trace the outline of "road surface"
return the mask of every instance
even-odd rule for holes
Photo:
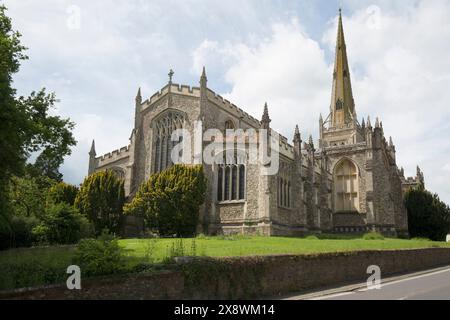
[[[369,290],[364,284],[339,288],[322,292],[317,292],[310,294],[290,297],[288,300],[301,300],[305,299],[314,300],[450,300],[450,267],[447,267],[428,271],[389,279],[382,283],[381,289],[373,289]]]

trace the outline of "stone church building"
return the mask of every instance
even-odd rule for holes
[[[355,232],[377,231],[391,235],[406,235],[408,231],[407,214],[402,200],[404,191],[423,182],[423,175],[419,168],[415,178],[406,178],[396,162],[396,149],[391,138],[385,138],[382,122],[378,118],[372,122],[369,117],[358,122],[352,89],[341,15],[339,15],[336,50],[329,115],[324,119],[320,116],[320,138],[316,145],[311,137],[304,143],[296,126],[292,144],[282,135],[279,142],[279,169],[276,175],[261,175],[257,164],[250,163],[246,157],[237,157],[225,164],[203,164],[208,183],[206,201],[200,212],[200,230],[206,233],[243,233],[267,235],[298,235],[310,232]],[[153,173],[163,170],[172,164],[170,155],[174,144],[170,138],[173,130],[181,128],[193,132],[196,121],[202,120],[202,130],[216,128],[222,131],[229,129],[267,129],[273,134],[267,103],[264,107],[262,119],[258,120],[208,88],[206,74],[203,68],[199,88],[172,83],[172,70],[168,84],[144,102],[139,91],[136,97],[134,129],[131,134],[130,145],[97,158],[93,141],[89,157],[89,174],[99,170],[111,169],[124,179],[126,195],[132,197],[142,183]]]

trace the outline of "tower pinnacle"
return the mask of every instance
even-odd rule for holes
[[[342,19],[341,8],[339,12],[338,29],[337,34],[336,49],[335,62],[333,76],[332,96],[330,110],[331,108],[331,123],[333,127],[338,127],[350,123],[354,119],[356,115],[352,91],[348,60],[347,56],[345,40]]]
[[[269,117],[267,101],[264,106],[264,109],[262,118],[261,122],[264,129],[268,129],[271,121],[270,117]]]
[[[137,104],[141,104],[142,101],[141,88],[139,87],[137,94],[135,99]]]
[[[202,75],[201,73],[200,81],[200,85],[201,87],[205,87],[206,89],[207,83],[207,78],[206,73],[205,66],[203,66]]]
[[[91,146],[90,152],[89,153],[90,157],[94,157],[96,156],[95,145],[95,140],[93,140]]]
[[[300,132],[299,127],[300,126],[296,125],[294,133],[294,140],[292,141],[297,142],[299,142],[300,144],[301,140],[301,136]]]

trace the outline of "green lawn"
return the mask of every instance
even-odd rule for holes
[[[302,254],[364,250],[375,250],[406,249],[436,247],[450,247],[450,244],[443,242],[437,242],[418,240],[384,239],[385,240],[364,240],[360,238],[335,240],[331,239],[315,240],[300,238],[272,237],[236,237],[224,238],[210,237],[212,238],[195,239],[195,248],[193,251],[193,239],[182,239],[185,255],[191,255],[219,257],[282,254]],[[127,254],[131,259],[136,261],[140,260],[144,257],[146,252],[151,252],[156,262],[162,261],[169,253],[174,241],[180,240],[166,239],[128,239],[126,240],[121,240],[120,244],[127,249]]]
[[[273,237],[251,237],[236,236],[232,237],[205,237],[193,239],[132,239],[120,240],[120,245],[125,249],[128,260],[128,264],[130,268],[140,263],[158,263],[163,261],[166,257],[176,255],[192,255],[217,257],[280,254],[302,254],[328,252],[336,252],[362,250],[374,250],[405,249],[435,247],[450,247],[448,243],[417,240],[386,239],[382,240],[365,240],[349,236],[344,239],[319,239]],[[64,282],[67,276],[65,270],[70,263],[76,246],[55,246],[49,247],[14,249],[0,252],[0,290],[59,282]]]

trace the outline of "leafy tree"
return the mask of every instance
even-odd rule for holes
[[[6,16],[6,7],[0,4],[0,124],[0,224],[0,229],[7,229],[11,227],[7,225],[11,220],[11,216],[8,212],[9,208],[9,181],[13,175],[22,176],[27,166],[27,173],[33,176],[44,175],[52,179],[61,180],[61,175],[58,170],[65,156],[70,154],[70,147],[76,143],[72,135],[73,124],[70,120],[50,115],[50,109],[54,107],[56,100],[54,94],[47,94],[44,89],[37,92],[32,92],[29,97],[16,97],[16,91],[12,85],[13,75],[18,72],[21,62],[29,58],[25,54],[26,48],[20,43],[21,33],[12,30],[11,19]],[[37,159],[34,164],[25,165],[31,154],[37,155]]]
[[[62,181],[62,175],[59,171],[59,168],[64,161],[64,157],[71,154],[71,146],[75,146],[76,142],[72,134],[74,123],[67,119],[62,119],[58,116],[54,116],[50,115],[50,110],[54,108],[56,98],[54,93],[46,94],[45,89],[43,89],[38,92],[32,92],[29,97],[18,97],[17,102],[20,109],[25,110],[27,117],[29,130],[25,140],[25,145],[28,157],[31,152],[40,152],[34,164],[28,164],[26,167],[30,173],[37,175],[43,175],[57,181]]]
[[[61,182],[54,184],[49,190],[48,195],[49,201],[56,204],[61,203],[66,203],[73,206],[78,192],[78,188],[76,186],[62,182]]]
[[[44,176],[36,177],[31,177],[27,175],[22,177],[12,176],[10,179],[7,192],[9,201],[7,202],[8,213],[6,217],[9,220],[3,223],[0,220],[0,248],[6,248],[20,246],[29,246],[33,244],[35,240],[32,232],[33,228],[37,226],[41,220],[45,216],[47,197],[47,191],[54,181]]]
[[[56,204],[53,204],[48,207],[41,223],[32,229],[32,233],[37,242],[49,244],[70,244],[77,243],[82,237],[91,236],[90,231],[91,229],[88,221],[86,217],[82,216],[78,210],[72,206],[66,203],[60,203]]]
[[[119,232],[121,219],[123,214],[123,207],[125,198],[124,193],[124,184],[123,180],[119,179],[114,172],[110,170],[106,170],[92,174],[86,178],[80,188],[75,200],[75,205],[94,225],[96,233],[99,234],[102,230],[106,228],[111,232]]]
[[[50,187],[54,182],[48,178],[42,177],[37,178],[28,176],[20,177],[13,176],[10,181],[9,197],[10,201],[10,207],[12,214],[16,216],[41,218],[44,214],[46,205],[48,191]]]
[[[450,208],[443,202],[439,198],[437,194],[433,194],[422,188],[409,190],[405,195],[405,203],[408,213],[409,232],[411,237],[422,237],[437,241],[444,241],[446,236],[450,231]]]
[[[140,188],[131,203],[127,204],[124,209],[125,214],[136,215],[144,218],[147,227],[157,230],[161,236],[190,236],[195,234],[198,223],[199,206],[204,203],[206,188],[206,179],[204,175],[202,166],[193,166],[175,165],[160,173],[153,174]]]

